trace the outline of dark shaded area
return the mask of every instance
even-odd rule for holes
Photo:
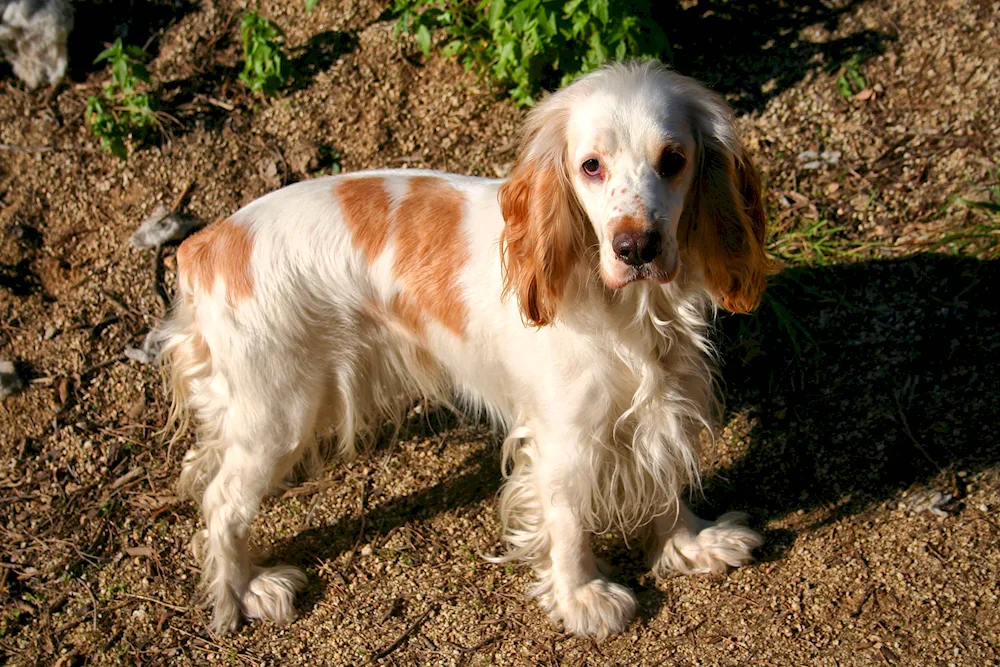
[[[120,36],[124,44],[144,47],[154,58],[158,51],[158,38],[165,29],[184,16],[199,9],[200,4],[194,0],[77,0],[73,3],[75,12],[74,28],[70,35],[68,45],[69,58],[68,77],[74,80],[83,80],[89,73],[105,69],[106,63],[93,64],[94,59],[111,43]]]
[[[328,69],[343,55],[352,51],[356,47],[357,38],[355,34],[350,32],[324,31],[311,36],[306,44],[294,50],[291,54],[291,61],[294,72],[293,79],[293,88],[298,89],[307,87],[319,73]]]
[[[1000,263],[930,254],[897,260],[844,265],[823,269],[791,269],[776,277],[768,299],[754,316],[724,318],[722,329],[729,343],[724,369],[730,411],[748,410],[755,422],[747,455],[706,482],[701,510],[708,515],[731,509],[750,510],[756,525],[798,510],[826,509],[824,523],[862,510],[918,483],[931,483],[942,491],[962,496],[962,471],[974,473],[1000,462],[1000,443],[993,433],[1000,401]]]
[[[14,264],[0,263],[0,288],[7,290],[15,296],[27,296],[35,293],[41,289],[41,282],[33,271],[31,258],[24,258]]]
[[[726,96],[736,112],[746,112],[762,109],[768,100],[801,81],[808,72],[818,70],[835,71],[855,55],[862,61],[883,52],[885,41],[894,39],[895,35],[863,29],[846,37],[819,42],[799,38],[799,31],[813,25],[830,32],[837,29],[843,17],[854,10],[863,0],[758,0],[754,2],[719,0],[700,0],[685,8],[675,2],[664,2],[654,18],[667,35],[672,50],[662,57],[683,74],[698,79],[717,92]]]

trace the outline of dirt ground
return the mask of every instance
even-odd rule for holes
[[[748,144],[766,174],[777,251],[791,261],[755,317],[721,317],[719,339],[728,407],[721,435],[705,456],[704,495],[693,498],[700,514],[745,509],[766,540],[755,563],[723,577],[650,578],[638,553],[617,535],[599,537],[598,550],[640,598],[639,616],[625,633],[600,643],[564,635],[523,595],[530,576],[523,568],[490,564],[481,557],[500,548],[495,498],[500,482],[497,438],[485,429],[430,410],[413,410],[399,439],[350,464],[337,463],[265,504],[253,541],[270,560],[300,565],[311,577],[291,626],[251,623],[232,636],[214,637],[196,600],[197,565],[187,547],[198,522],[196,509],[173,493],[185,441],[171,448],[160,434],[168,403],[155,370],[122,356],[161,316],[152,251],[132,248],[128,236],[159,202],[211,221],[285,183],[342,168],[429,167],[482,175],[504,175],[514,158],[513,134],[522,114],[451,60],[423,58],[411,43],[394,41],[386,2],[322,0],[308,16],[302,2],[262,1],[259,10],[285,27],[300,78],[275,101],[250,98],[236,79],[240,57],[236,0],[80,0],[69,80],[54,92],[27,92],[0,66],[0,358],[14,361],[26,387],[0,403],[0,657],[12,665],[360,664],[773,665],[1000,665],[1000,446],[995,432],[1000,392],[1000,307],[995,216],[952,199],[988,200],[1000,160],[1000,4],[991,0],[761,0],[755,3],[688,0],[662,17],[678,68],[724,93],[738,111]],[[104,83],[106,71],[87,63],[118,34],[155,54],[149,70],[164,86],[167,135],[122,161],[102,153],[83,120],[84,100]],[[865,93],[846,100],[836,82],[846,66],[863,75]],[[172,250],[166,251],[164,282],[171,285]]]

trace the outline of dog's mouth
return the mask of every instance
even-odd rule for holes
[[[602,277],[606,285],[612,289],[620,289],[634,282],[648,281],[660,284],[666,284],[674,280],[679,272],[680,266],[680,260],[675,253],[672,261],[661,255],[650,262],[637,266],[630,266],[618,260],[615,264],[613,275],[602,269]]]

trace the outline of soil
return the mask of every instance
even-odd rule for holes
[[[415,406],[398,439],[351,463],[332,463],[318,475],[268,500],[255,527],[254,545],[268,559],[306,568],[311,584],[298,601],[299,619],[285,627],[252,622],[230,637],[214,637],[197,598],[198,567],[187,545],[199,522],[195,506],[173,495],[185,439],[172,446],[162,430],[168,405],[157,371],[123,356],[162,316],[154,251],[133,248],[128,237],[159,203],[211,221],[286,183],[341,169],[425,167],[492,176],[508,173],[521,112],[452,60],[422,57],[411,40],[395,40],[387,2],[323,0],[307,15],[302,2],[262,1],[259,12],[284,26],[299,77],[275,100],[250,97],[237,79],[240,55],[237,0],[79,1],[68,80],[54,91],[26,92],[3,65],[0,76],[0,359],[13,360],[26,388],[0,402],[0,653],[10,665],[417,664],[990,665],[1000,662],[1000,449],[996,436],[1000,340],[996,216],[954,198],[988,201],[1000,163],[1000,3],[989,0],[763,0],[752,5],[688,0],[662,15],[677,68],[725,94],[737,110],[748,146],[766,175],[778,251],[791,260],[753,317],[720,316],[719,337],[727,406],[724,428],[704,456],[704,489],[691,495],[700,514],[744,509],[766,540],[755,563],[721,577],[679,577],[657,582],[645,570],[637,546],[614,535],[598,537],[598,552],[639,596],[639,616],[626,632],[600,643],[561,634],[524,595],[530,573],[482,559],[500,548],[495,496],[501,482],[496,434],[423,406]],[[83,117],[86,99],[104,84],[108,72],[88,63],[118,34],[152,52],[151,73],[164,90],[164,133],[123,161],[101,152]],[[845,99],[836,83],[847,67],[863,75],[860,94]],[[172,249],[166,250],[162,284],[172,284]]]

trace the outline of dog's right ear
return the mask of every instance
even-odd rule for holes
[[[534,109],[526,121],[526,137],[521,156],[510,178],[499,190],[499,202],[505,223],[500,242],[505,297],[515,293],[523,318],[537,327],[552,323],[556,317],[573,267],[583,257],[586,221],[575,195],[566,168],[565,119],[568,114],[553,102],[559,102],[554,95]]]

